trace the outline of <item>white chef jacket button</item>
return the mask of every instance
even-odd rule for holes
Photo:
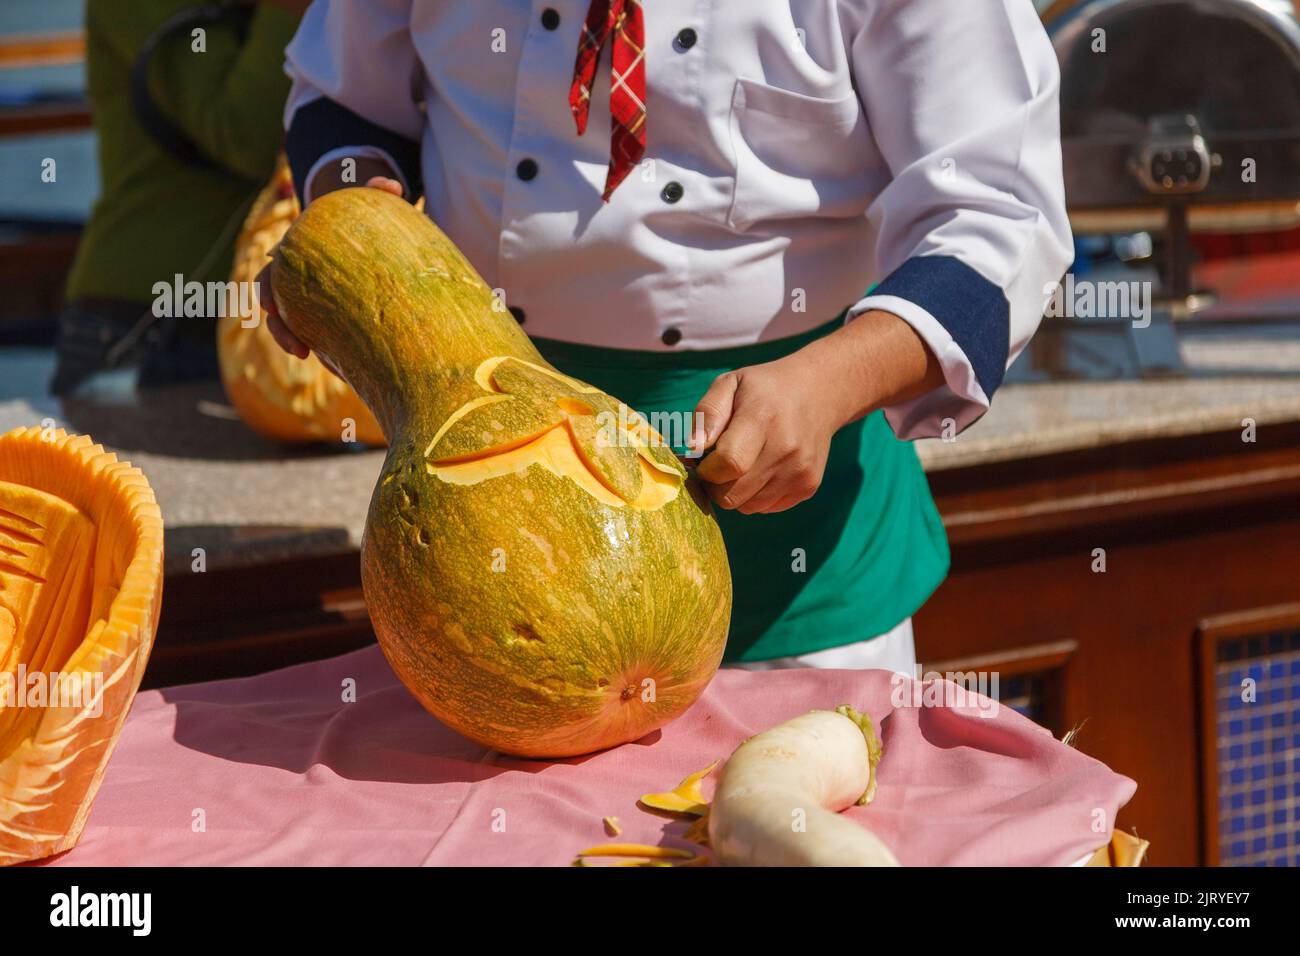
[[[516,169],[516,173],[519,179],[523,181],[529,181],[537,176],[539,169],[537,162],[531,158],[525,158],[518,163]]]
[[[507,309],[519,324],[524,324],[526,317],[526,315],[523,309],[517,306],[511,306]]]
[[[681,52],[691,49],[697,41],[698,37],[694,29],[688,27],[679,31],[674,40],[674,46]]]
[[[541,18],[541,23],[544,28],[549,31],[553,31],[557,29],[560,23],[560,14],[553,8],[547,8],[542,11]]]
[[[671,181],[665,185],[661,192],[661,197],[665,203],[676,204],[684,196],[684,189],[680,183],[676,181]]]
[[[676,345],[682,339],[682,334],[680,330],[676,328],[669,328],[662,333],[661,340],[664,345],[671,346]]]

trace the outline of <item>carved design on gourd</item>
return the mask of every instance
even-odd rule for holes
[[[600,391],[543,366],[506,355],[486,359],[476,370],[475,379],[485,394],[460,406],[439,428],[425,450],[428,473],[451,483],[468,484],[521,471],[536,464],[569,478],[598,500],[613,505],[652,510],[662,507],[678,495],[686,474],[663,440],[638,413]]]
[[[46,583],[45,578],[22,565],[32,561],[32,552],[43,547],[42,542],[31,533],[43,530],[42,525],[0,507],[0,670],[7,669],[8,660],[15,650],[25,617],[25,609],[32,591]]]
[[[5,669],[17,643],[17,636],[22,629],[27,593],[46,583],[45,578],[22,565],[37,563],[32,560],[32,552],[43,547],[41,540],[33,535],[44,528],[33,520],[0,507],[0,669]]]
[[[20,663],[26,663],[29,670],[43,667],[45,657],[57,651],[58,636],[88,611],[87,577],[96,527],[78,508],[61,498],[7,482],[0,482],[0,607],[0,671],[15,672]],[[0,729],[7,723],[0,713]]]

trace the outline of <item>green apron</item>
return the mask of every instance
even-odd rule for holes
[[[946,575],[949,562],[947,540],[913,447],[896,439],[880,411],[840,430],[832,441],[823,483],[813,497],[782,513],[750,515],[715,508],[730,559],[735,596],[725,661],[748,662],[798,655],[870,639],[892,629],[920,607]],[[796,337],[730,349],[665,353],[601,348],[543,339],[534,340],[541,353],[557,368],[604,390],[648,417],[658,411],[688,416],[716,377],[730,370],[775,360],[840,327],[841,318]]]

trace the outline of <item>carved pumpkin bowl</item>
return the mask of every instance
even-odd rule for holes
[[[159,508],[143,474],[84,436],[69,435],[60,430],[32,427],[0,435],[0,865],[36,859],[67,850],[77,842],[147,663],[156,632],[162,589],[163,529]]]

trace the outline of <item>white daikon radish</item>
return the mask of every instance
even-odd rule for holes
[[[838,814],[847,807],[869,801],[875,794],[875,766],[882,750],[869,718],[844,705],[835,711],[812,711],[746,740],[725,763],[708,815],[710,845],[723,865],[754,866],[899,866],[889,849],[860,823]]]

